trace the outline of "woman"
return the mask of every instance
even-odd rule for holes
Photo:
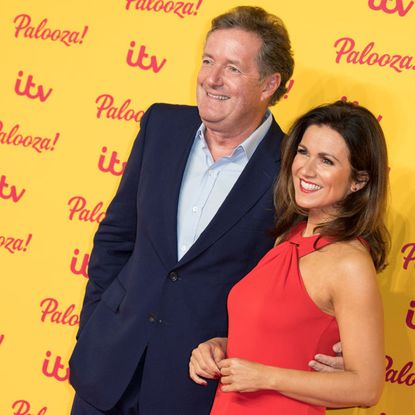
[[[189,367],[191,377],[197,384],[206,384],[205,378],[221,377],[211,414],[299,415],[324,414],[326,407],[372,406],[378,401],[382,389],[384,373],[383,322],[382,304],[376,281],[376,273],[384,269],[389,237],[384,225],[387,189],[388,166],[385,140],[379,123],[366,108],[339,101],[311,110],[296,121],[283,143],[282,166],[274,194],[277,215],[276,244],[249,274],[233,287],[228,297],[229,337],[208,340],[193,351]],[[341,339],[345,370],[328,373],[312,371],[308,363],[317,351],[329,354],[331,345]]]

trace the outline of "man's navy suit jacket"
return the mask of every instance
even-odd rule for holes
[[[201,415],[209,413],[217,382],[212,381],[205,387],[193,383],[188,376],[188,364],[191,352],[198,344],[213,337],[227,335],[227,295],[232,286],[251,270],[259,260],[273,245],[272,229],[274,221],[272,195],[273,185],[280,166],[280,143],[284,135],[275,121],[253,155],[231,191],[208,226],[181,260],[177,259],[177,209],[182,177],[194,138],[201,121],[196,107],[156,104],[149,108],[142,120],[140,132],[135,142],[118,190],[94,238],[94,245],[89,264],[89,278],[82,311],[77,343],[70,361],[71,381],[79,396],[101,410],[109,410],[119,400],[131,379],[141,358],[145,357],[139,401],[140,415]]]

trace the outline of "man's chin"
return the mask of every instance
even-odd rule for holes
[[[199,107],[199,115],[202,120],[204,124],[214,124],[219,123],[225,119],[224,113],[219,111],[207,111],[201,110]]]
[[[223,122],[224,118],[222,117],[207,117],[201,116],[202,121],[207,128],[212,128],[216,126],[218,126]]]

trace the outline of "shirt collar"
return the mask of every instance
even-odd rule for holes
[[[263,139],[268,131],[272,123],[272,115],[269,109],[266,110],[262,124],[248,137],[240,144],[237,146],[229,157],[233,157],[234,155],[239,154],[242,150],[249,161],[256,149]],[[202,148],[207,149],[208,147],[205,139],[204,134],[206,128],[204,124],[202,123],[197,131],[196,135],[196,139],[200,139],[202,146]]]

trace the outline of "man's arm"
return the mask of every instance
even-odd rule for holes
[[[89,263],[88,270],[89,277],[80,318],[79,334],[92,314],[103,293],[119,273],[130,257],[133,250],[136,238],[137,214],[137,194],[142,162],[147,124],[153,107],[149,107],[142,119],[140,131],[133,145],[123,176],[116,194],[109,206],[104,219],[100,224],[94,238],[94,244]]]

